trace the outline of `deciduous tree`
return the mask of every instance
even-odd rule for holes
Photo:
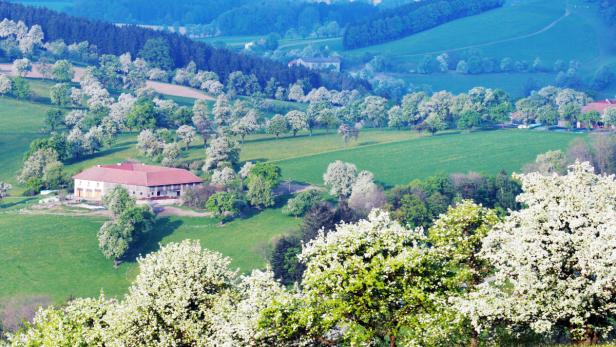
[[[52,68],[52,75],[55,80],[59,82],[69,82],[73,79],[75,72],[72,64],[67,60],[60,60],[55,62]]]
[[[616,312],[615,296],[616,270],[612,263],[612,256],[616,250],[614,242],[616,226],[616,183],[613,176],[595,175],[590,164],[578,162],[569,168],[568,174],[561,176],[546,176],[535,173],[520,176],[523,192],[517,199],[526,207],[521,210],[513,212],[486,237],[479,256],[496,268],[494,277],[480,285],[478,289],[461,308],[470,315],[477,331],[481,332],[502,322],[510,329],[529,327],[533,331],[539,334],[548,334],[560,329],[566,330],[573,341],[594,343],[613,329],[611,318]]]
[[[294,110],[287,113],[285,117],[294,137],[300,130],[308,129],[308,120],[305,112]]]
[[[219,136],[212,140],[210,145],[206,150],[206,159],[203,171],[208,172],[213,169],[228,166],[232,167],[238,164],[239,161],[240,147],[238,143],[230,138],[225,136]]]
[[[323,180],[325,184],[330,190],[330,194],[337,196],[341,199],[344,200],[350,196],[352,192],[352,188],[357,178],[357,169],[355,165],[350,163],[346,163],[339,160],[329,164],[326,171],[323,176]]]
[[[196,134],[195,128],[191,126],[187,125],[181,125],[176,131],[176,133],[180,139],[185,145],[185,149],[188,150],[191,143],[194,141]]]
[[[287,119],[283,116],[279,114],[277,114],[271,118],[267,124],[267,132],[271,134],[274,134],[277,138],[281,134],[287,133],[289,130],[289,125]]]
[[[12,83],[11,79],[7,76],[3,74],[0,74],[0,96],[3,96],[11,92],[12,88]]]

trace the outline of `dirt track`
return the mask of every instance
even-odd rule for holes
[[[164,83],[155,81],[147,81],[146,83],[147,87],[151,88],[158,93],[166,95],[184,97],[203,100],[215,100],[213,97],[207,94],[202,91],[185,86],[176,85],[168,83]],[[11,64],[0,64],[0,73],[12,76],[16,76],[16,74],[13,70]],[[39,79],[43,78],[42,74],[38,71],[38,67],[34,63],[33,71],[28,73],[26,77]],[[75,67],[75,76],[72,82],[79,82],[83,76],[85,68]]]

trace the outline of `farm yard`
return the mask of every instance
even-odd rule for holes
[[[341,141],[334,135],[264,140],[255,143],[263,158],[256,158],[249,154],[250,159],[263,159],[276,158],[275,151],[282,143],[298,157],[279,161],[285,179],[321,184],[321,177],[328,163],[338,159],[356,163],[360,169],[372,170],[379,180],[389,185],[411,182],[413,178],[424,178],[435,173],[476,171],[491,173],[504,169],[511,171],[520,169],[523,164],[532,160],[536,154],[549,150],[565,148],[575,135],[512,130],[461,134],[444,134],[439,136],[400,140],[398,132],[366,134],[367,138],[379,139],[390,135],[395,141],[334,150],[323,147],[326,153],[305,154],[306,142],[320,143],[327,139]],[[0,245],[0,298],[9,299],[17,293],[49,297],[54,301],[63,300],[70,296],[93,296],[103,289],[107,296],[122,295],[135,274],[136,266],[135,262],[125,262],[115,270],[98,250],[96,234],[104,220],[98,217],[20,213],[21,205],[14,206],[10,211],[1,212],[4,206],[0,205],[0,239],[4,240]],[[245,219],[238,219],[220,227],[216,219],[206,218],[174,217],[159,219],[154,230],[135,251],[146,253],[156,249],[158,244],[187,239],[200,240],[203,247],[218,251],[232,259],[232,265],[245,272],[265,266],[266,256],[275,238],[296,232],[300,219],[285,216],[277,209],[270,209]],[[112,163],[129,158],[116,154],[101,157],[67,167],[68,171],[98,163]],[[246,152],[259,153],[251,149],[251,142],[245,144]],[[6,176],[11,176],[11,172],[1,172]]]

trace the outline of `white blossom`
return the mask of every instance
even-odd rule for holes
[[[330,194],[344,198],[349,196],[351,194],[353,185],[357,178],[357,169],[355,165],[350,163],[346,163],[339,160],[329,164],[323,178],[324,184],[330,188]]]
[[[225,167],[223,168],[214,170],[212,174],[211,180],[212,184],[213,184],[225,187],[232,183],[237,177],[237,175],[232,168]]]
[[[479,286],[479,290],[461,305],[461,309],[468,314],[477,330],[482,331],[499,321],[505,322],[511,327],[528,326],[537,333],[544,334],[553,332],[557,325],[569,330],[575,340],[591,339],[595,336],[603,336],[612,329],[611,317],[616,313],[616,210],[616,182],[614,176],[601,176],[593,173],[593,168],[587,163],[577,163],[570,167],[568,174],[563,176],[532,173],[516,177],[522,181],[523,193],[517,198],[526,208],[513,212],[485,238],[480,255],[496,268],[495,277]]]
[[[9,93],[12,89],[12,83],[11,79],[7,76],[3,74],[0,74],[0,96]]]
[[[25,58],[21,59],[16,59],[13,63],[13,69],[15,73],[22,77],[27,76],[28,72],[32,71],[32,65],[29,59],[28,58]]]

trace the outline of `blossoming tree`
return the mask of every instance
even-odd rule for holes
[[[461,309],[469,314],[476,329],[483,332],[501,321],[511,330],[530,328],[534,333],[547,335],[564,329],[573,341],[595,343],[613,329],[612,319],[616,313],[616,211],[616,181],[614,177],[594,174],[590,164],[578,162],[570,167],[568,174],[562,176],[534,173],[518,176],[522,183],[523,192],[517,199],[527,207],[517,212],[513,212],[486,237],[479,255],[496,267],[495,275],[480,285],[467,301],[462,304]]]

